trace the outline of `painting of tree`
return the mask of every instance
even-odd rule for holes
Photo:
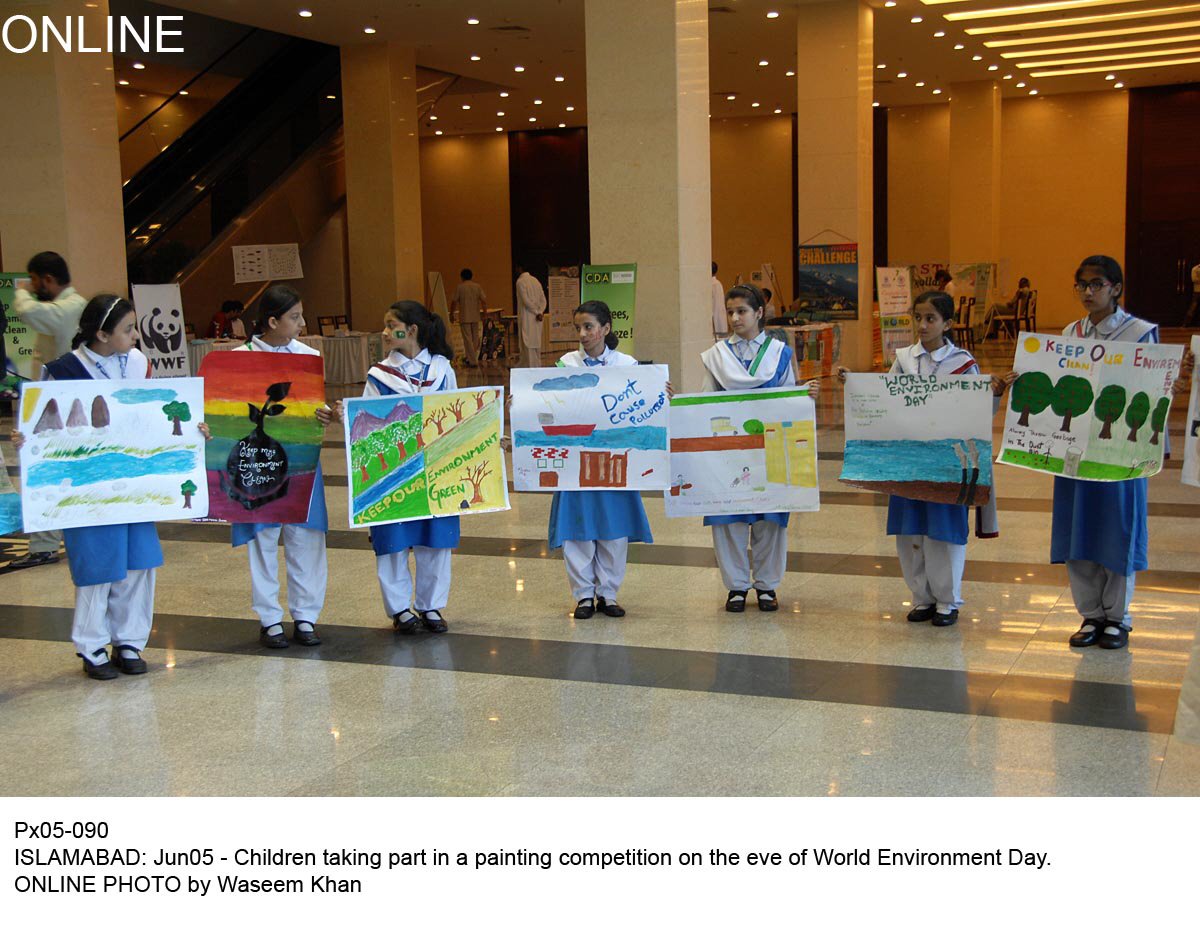
[[[1017,425],[1028,428],[1030,414],[1039,414],[1050,405],[1054,390],[1052,381],[1046,373],[1039,371],[1029,371],[1020,375],[1013,385],[1012,408],[1020,413]]]
[[[476,411],[482,410],[484,406],[493,397],[493,391],[489,390],[484,390],[475,393],[474,397],[477,407]]]
[[[367,468],[367,464],[370,459],[370,451],[365,441],[358,441],[353,444],[351,450],[351,455],[352,465],[360,470],[360,478],[362,483],[365,484],[369,482],[371,478]]]
[[[177,436],[182,435],[181,426],[181,421],[191,421],[191,414],[189,406],[184,402],[178,401],[174,401],[162,406],[162,413],[173,422],[173,429],[172,434]]]
[[[1131,429],[1128,440],[1132,442],[1137,441],[1137,432],[1149,416],[1150,408],[1149,398],[1145,392],[1137,392],[1130,402],[1125,417],[1125,422]]]
[[[1094,412],[1096,416],[1103,421],[1103,426],[1098,436],[1101,439],[1112,439],[1111,426],[1121,415],[1125,408],[1127,397],[1125,389],[1121,385],[1111,384],[1102,389],[1096,400]]]
[[[1156,445],[1159,443],[1159,436],[1165,428],[1170,405],[1170,399],[1164,396],[1157,401],[1151,416],[1151,424],[1153,432],[1150,443]]]
[[[1090,381],[1078,376],[1067,375],[1060,378],[1054,386],[1050,402],[1054,414],[1064,417],[1059,430],[1069,432],[1072,418],[1087,411],[1093,399],[1093,393]]]
[[[764,426],[761,420],[755,419],[751,419],[743,422],[743,431],[748,435],[760,435],[764,433]]]
[[[464,410],[464,398],[456,398],[451,404],[449,408],[455,419],[457,424],[463,420]]]
[[[197,485],[190,479],[181,484],[180,490],[184,499],[184,509],[191,509],[191,501],[192,497],[197,490]]]
[[[447,409],[442,408],[430,414],[428,418],[436,426],[439,438],[445,432],[443,423],[449,414]]]
[[[389,465],[386,460],[385,454],[391,445],[382,431],[376,431],[368,435],[364,441],[370,453],[374,454],[378,459],[381,471],[385,472],[389,469]]]
[[[485,462],[476,466],[467,468],[464,472],[464,482],[471,483],[474,493],[469,503],[473,505],[483,503],[482,486],[484,479],[491,473],[490,462]]]

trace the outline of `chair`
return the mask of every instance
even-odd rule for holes
[[[951,329],[954,342],[961,346],[966,346],[969,351],[975,351],[975,338],[974,331],[971,325],[971,313],[976,301],[975,297],[964,297],[960,297],[960,304],[956,320]]]
[[[1037,317],[1037,302],[1038,290],[1031,290],[1029,301],[1029,310],[1028,315],[1030,327],[1029,331],[1038,332]]]
[[[1017,331],[1021,329],[1022,323],[1027,331],[1037,332],[1036,312],[1037,290],[1031,290],[1022,303],[1018,303],[1017,322]]]
[[[1015,340],[1023,313],[1026,317],[1028,313],[1028,294],[1018,293],[1014,300],[1014,304],[1011,312],[1007,304],[995,304],[990,321],[996,325],[997,331],[1003,331]],[[991,326],[990,324],[984,338],[991,334]]]
[[[349,323],[347,315],[339,315],[333,317],[334,327],[336,331],[340,331],[349,332]]]
[[[336,317],[332,316],[323,316],[318,318],[319,333],[323,337],[328,337],[334,334],[337,326]]]

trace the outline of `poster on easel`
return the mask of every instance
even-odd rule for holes
[[[16,398],[21,380],[39,379],[42,365],[44,361],[38,347],[38,334],[12,310],[17,283],[30,279],[27,274],[0,273],[0,301],[7,323],[4,335],[7,364],[7,369],[0,371],[0,398]]]
[[[834,320],[857,320],[859,308],[858,243],[838,243],[834,244],[805,244],[798,247],[799,275],[796,282],[796,289],[803,308]]]
[[[884,367],[890,368],[894,361],[898,349],[913,344],[913,332],[911,310],[913,295],[910,268],[903,267],[876,267],[876,278],[880,315],[881,348]]]
[[[131,287],[132,300],[134,304],[141,347],[150,362],[150,376],[154,378],[191,377],[190,364],[185,333],[185,324],[179,284],[160,285],[135,285]]]
[[[429,271],[428,276],[429,298],[429,311],[441,318],[446,330],[448,343],[452,350],[455,358],[463,358],[465,354],[465,343],[460,325],[450,323],[448,304],[443,275],[439,271]]]
[[[1200,487],[1200,377],[1193,371],[1185,428],[1184,455],[1181,479],[1184,484]],[[1200,335],[1191,335],[1190,348],[1193,355],[1200,353]]]
[[[629,354],[634,354],[634,321],[636,302],[636,287],[637,263],[628,264],[586,265],[582,266],[581,302],[600,300],[606,303],[611,311],[613,332],[618,338],[617,350]]]
[[[574,311],[580,304],[580,268],[576,266],[550,266],[548,270],[548,307],[550,326],[549,336],[552,343],[575,343],[577,339],[574,323]]]

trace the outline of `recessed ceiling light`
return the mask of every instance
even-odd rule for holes
[[[467,18],[467,24],[473,26],[479,24],[479,19],[475,18]]]
[[[558,126],[558,128],[565,128],[567,124],[563,123],[559,123]]]
[[[326,94],[326,99],[332,100],[336,99],[336,95],[332,94]]]
[[[777,108],[773,110],[774,114],[779,114],[783,113],[781,108]]]
[[[506,98],[510,97],[508,92],[503,92],[503,91],[498,94],[502,98]]]
[[[937,38],[941,38],[945,36],[945,32],[943,31],[938,31],[934,33],[934,37]]]
[[[1030,90],[1029,91],[1029,95],[1033,96],[1038,94],[1038,92],[1036,89],[1032,89]]]
[[[942,93],[942,89],[935,89],[931,92],[935,95],[938,95]]]
[[[872,103],[873,108],[878,108],[881,104],[877,101],[876,101]]]
[[[886,64],[884,63],[880,63],[876,65],[877,70],[878,69],[886,69]]]
[[[1003,80],[1009,80],[1013,79],[1013,75],[1011,74],[1007,74],[1003,75]]]
[[[185,96],[189,95],[189,91],[185,90],[180,90],[179,93],[180,96]]]
[[[432,115],[432,114],[428,117],[430,121],[437,121],[439,117],[436,115]]]
[[[998,65],[988,65],[988,71],[997,71],[998,69]]]
[[[759,60],[758,65],[760,67],[765,67],[769,65],[769,61],[765,59],[761,59],[763,60]]]
[[[529,117],[529,122],[536,122],[536,117]]]
[[[436,130],[434,134],[437,136],[439,136],[443,135],[443,131],[441,130]]]
[[[471,55],[469,60],[476,62],[481,60],[481,56],[477,55]]]
[[[128,80],[123,79],[119,80],[118,79],[118,84],[122,86],[128,86],[130,82]]]
[[[533,101],[534,105],[542,105],[543,101],[540,99],[536,99]]]
[[[758,108],[760,105],[760,103],[756,101],[751,104],[752,108]]]
[[[514,67],[514,71],[518,73],[520,73],[524,72],[525,68],[522,66],[518,65]]]
[[[137,70],[144,70],[146,66],[140,62],[134,62],[132,67]]]
[[[501,117],[505,116],[505,112],[503,111],[497,111],[496,116]]]
[[[923,22],[923,17],[919,16],[913,16],[910,20],[911,23],[916,24]]]
[[[1114,89],[1121,89],[1125,86],[1123,82],[1118,82],[1114,84]]]
[[[789,77],[793,77],[795,76],[795,72],[793,70],[789,70],[785,72],[785,76]]]
[[[733,101],[737,98],[735,94],[730,94],[726,96],[726,100],[729,101]]]
[[[972,56],[972,61],[978,61],[982,60],[982,56],[980,55],[976,55]]]
[[[462,104],[462,108],[464,111],[468,110],[472,109],[471,108],[470,104]]]
[[[314,15],[312,12],[306,9],[301,9],[303,10],[298,11],[298,15],[302,18],[310,18]]]
[[[1024,82],[1018,82],[1016,85],[1017,88],[1022,88],[1026,87],[1026,83]]]
[[[769,19],[775,19],[779,17],[779,12],[775,11],[770,11],[765,15]]]
[[[897,73],[897,77],[902,79],[908,77],[907,72],[903,71],[901,71]]]
[[[963,50],[966,46],[960,43],[954,45],[954,50]]]
[[[558,75],[559,76],[555,76],[554,81],[560,83],[565,81],[565,77]]]
[[[884,6],[889,8],[893,8],[897,5],[896,0],[886,0]]]
[[[576,109],[575,108],[574,106],[569,105],[564,108],[568,112],[572,112]]]
[[[919,88],[926,86],[926,83],[923,81],[919,81],[917,82],[916,82],[915,86]]]
[[[1110,73],[1105,76],[1105,80],[1108,81],[1113,81],[1116,79],[1116,75]]]
[[[499,126],[498,125],[495,129],[495,131],[500,132],[504,131],[503,130],[503,128]]]
[[[376,28],[368,26],[363,29],[363,33],[370,35],[376,34]]]

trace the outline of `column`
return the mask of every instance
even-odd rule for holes
[[[708,33],[706,0],[585,0],[587,68],[589,200],[592,263],[638,262],[635,344],[638,357],[669,365],[676,390],[698,390],[703,376],[699,353],[711,345],[711,224],[708,95]]]
[[[996,262],[999,258],[999,200],[1001,161],[1001,93],[997,82],[977,81],[950,85],[950,171],[949,175],[950,229],[950,259],[951,263]]]
[[[3,271],[24,271],[28,259],[39,251],[55,251],[66,257],[74,286],[86,297],[102,292],[127,293],[123,204],[112,55],[105,53],[66,53],[54,42],[44,54],[40,44],[21,55],[0,48],[0,112],[4,113],[5,128],[0,137],[0,241],[3,245]],[[21,5],[18,11],[40,24],[43,14],[61,25],[67,17],[84,16],[89,46],[97,44],[90,37],[105,36],[108,0],[85,5],[67,0],[49,0]],[[19,47],[29,41],[25,25],[14,24],[9,39]]]
[[[797,39],[797,229],[799,242],[836,243],[849,239],[858,242],[859,320],[842,322],[841,363],[853,369],[869,369],[872,361],[873,237],[873,153],[872,114],[874,69],[873,54],[873,11],[866,3],[835,0],[798,6]]]
[[[423,270],[417,97],[415,49],[390,42],[343,46],[341,54],[345,149],[351,314],[356,327],[375,330],[387,306],[399,299],[423,300],[425,291]]]

